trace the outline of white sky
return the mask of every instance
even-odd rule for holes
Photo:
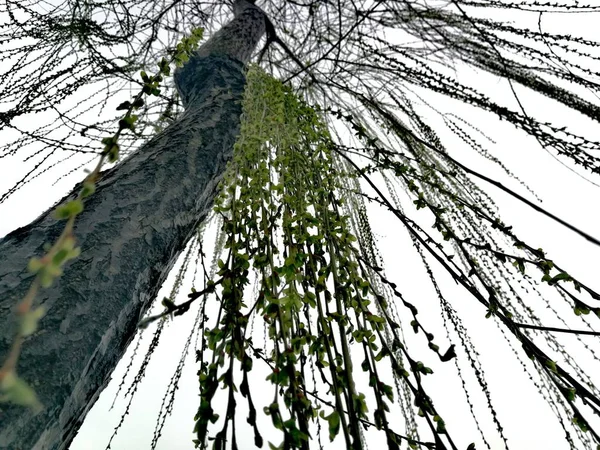
[[[568,448],[557,422],[516,364],[495,326],[484,318],[485,310],[447,278],[443,284],[447,297],[463,316],[480,354],[495,405],[512,449],[521,450],[537,449],[562,450]],[[435,97],[434,107],[461,116],[490,135],[497,142],[487,147],[542,198],[544,207],[594,236],[600,237],[598,202],[600,189],[569,172],[538,146],[536,141],[490,115],[465,105]],[[169,324],[147,370],[148,374],[139,388],[125,423],[112,445],[113,449],[149,449],[159,407],[195,315],[191,312]],[[483,186],[496,200],[505,223],[513,225],[515,233],[534,246],[541,247],[570,273],[600,291],[597,273],[600,250],[574,234],[510,199],[492,187]],[[370,210],[388,275],[399,285],[408,299],[419,306],[420,316],[442,343],[445,339],[436,298],[405,233],[387,212]],[[464,396],[452,369],[435,362],[426,351],[422,357],[436,372],[426,380],[426,385],[460,448],[476,441],[478,449],[484,449],[464,407]],[[113,379],[91,411],[72,445],[70,450],[93,450],[105,448],[126,404],[122,398],[118,399],[113,410],[108,411],[133,349],[133,344],[113,374]],[[50,187],[51,177],[43,177],[17,194],[0,208],[0,236],[30,221],[84,176],[80,170],[57,186]],[[198,390],[194,352],[191,348],[175,403],[174,413],[168,420],[157,448],[164,450],[191,449]],[[546,99],[524,93],[521,99],[530,116],[545,118],[600,141],[600,126]],[[464,145],[451,133],[441,133],[451,154],[474,169],[498,178],[529,199],[534,199],[524,188],[472,152],[464,150]],[[588,13],[543,19],[550,31],[571,32],[596,40],[599,15]],[[493,98],[506,100],[511,95],[507,83],[460,68],[458,78],[465,84],[475,83]],[[0,164],[0,193],[14,182],[12,167],[20,163],[17,157]],[[481,396],[475,393],[476,384],[472,393],[484,430],[494,430]],[[135,374],[155,327],[151,326],[146,332],[125,389]],[[255,398],[270,396],[271,388],[266,383],[254,382]],[[251,448],[251,429],[241,420],[238,428],[246,430],[241,448]],[[265,377],[256,363],[252,375],[258,381]],[[599,370],[597,362],[579,361],[592,370]],[[417,345],[421,334],[414,338],[407,326],[407,339]],[[493,450],[503,448],[500,439],[491,439]],[[598,337],[584,337],[585,342],[598,344]],[[268,441],[270,423],[265,423],[263,434]],[[437,125],[435,115],[428,114],[429,125]],[[191,285],[187,284],[181,290],[183,298]],[[598,100],[583,93],[587,99],[598,104]],[[322,439],[327,442],[325,426]],[[271,438],[273,442],[279,442],[279,437]],[[337,438],[338,449],[342,438]],[[166,289],[157,298],[168,293]]]

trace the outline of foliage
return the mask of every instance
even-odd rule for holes
[[[205,287],[178,305],[173,295],[163,301],[163,317],[179,315],[201,303],[196,328],[206,329],[197,355],[202,399],[195,422],[200,446],[211,436],[217,449],[235,433],[237,394],[244,396],[257,445],[262,441],[257,408],[250,389],[250,373],[267,364],[274,397],[264,411],[283,438],[283,448],[306,448],[308,439],[325,427],[330,438],[344,439],[346,445],[360,448],[365,427],[382,429],[390,449],[406,441],[410,448],[463,448],[423,385],[433,377],[431,357],[456,369],[481,440],[490,449],[490,436],[480,424],[491,419],[506,448],[508,443],[479,354],[453,298],[439,279],[445,275],[456,282],[465,297],[483,307],[488,326],[498,327],[516,360],[555,415],[571,448],[592,448],[600,442],[594,416],[600,415],[600,390],[561,336],[572,335],[583,354],[597,360],[597,346],[582,341],[581,335],[598,335],[600,295],[534,243],[526,242],[502,219],[480,181],[488,182],[597,245],[599,241],[490,176],[472,168],[470,156],[444,145],[436,118],[468,148],[505,170],[501,161],[489,152],[487,132],[439,106],[441,98],[472,105],[474,112],[508,122],[565,164],[579,166],[594,178],[599,171],[597,132],[599,82],[597,40],[544,30],[544,19],[555,14],[599,12],[600,6],[568,1],[377,1],[335,2],[270,0],[259,3],[302,67],[290,62],[286,52],[271,44],[260,65],[285,83],[277,82],[255,68],[250,71],[243,132],[217,208],[223,223],[220,240],[225,249],[212,274],[205,270]],[[2,33],[17,44],[3,51],[4,57],[20,56],[0,75],[1,97],[11,105],[0,114],[2,127],[15,133],[0,152],[0,157],[39,157],[0,199],[0,203],[37,177],[75,155],[82,165],[115,120],[102,112],[114,91],[145,85],[132,76],[175,47],[182,31],[223,19],[221,2],[126,0],[115,2],[68,1],[62,7],[42,12],[35,1],[7,0],[4,12],[10,17]],[[371,203],[389,210],[410,237],[436,294],[447,337],[434,337],[425,315],[383,269],[369,221]],[[181,111],[173,89],[166,88],[140,110],[135,133],[125,135],[119,153],[127,153]],[[530,115],[521,92],[548,99],[578,113],[590,124],[585,133],[565,128],[559,118],[548,120]],[[501,79],[509,85],[509,100],[460,81],[463,67]],[[467,370],[483,394],[490,414],[474,406],[464,377]],[[43,111],[55,112],[55,121],[30,131],[26,119]],[[536,298],[561,326],[550,327],[533,306]],[[403,333],[411,328],[430,353],[421,354]],[[95,90],[84,100],[62,104],[84,86]],[[227,407],[221,417],[215,407],[220,387],[225,387]],[[217,299],[219,316],[210,320],[206,313],[207,298]],[[264,321],[265,347],[257,345],[257,321]],[[525,25],[502,20],[502,13],[527,18]],[[149,354],[155,349],[165,322],[160,320]],[[169,388],[174,392],[181,373],[180,365]],[[189,247],[202,254],[199,238]],[[427,219],[433,221],[433,232],[422,226]],[[30,66],[37,63],[41,68],[31,76]],[[404,424],[389,418],[401,414]],[[565,304],[574,314],[564,316]],[[130,129],[126,120],[118,128]]]
[[[40,258],[32,256],[28,264],[28,270],[35,276],[26,295],[16,306],[19,327],[10,352],[0,369],[0,400],[31,407],[37,409],[42,408],[33,389],[23,380],[16,375],[16,368],[21,348],[25,338],[33,334],[37,329],[38,323],[45,313],[42,306],[34,307],[34,300],[40,288],[49,288],[63,272],[63,266],[71,260],[79,256],[80,250],[76,245],[73,229],[76,218],[84,210],[84,200],[95,192],[96,184],[100,177],[101,170],[105,162],[113,163],[119,160],[119,138],[124,129],[135,133],[135,123],[138,117],[132,113],[144,105],[143,95],[160,95],[159,86],[165,76],[170,76],[170,62],[174,62],[178,67],[186,62],[202,37],[203,29],[195,29],[190,37],[183,38],[172,56],[172,61],[162,58],[159,64],[159,72],[151,77],[143,70],[140,75],[143,82],[142,89],[131,102],[126,100],[115,109],[127,111],[118,122],[118,130],[112,135],[101,140],[103,148],[94,169],[86,177],[76,198],[58,206],[54,211],[54,215],[57,220],[66,220],[64,229],[54,244],[46,244],[47,253]]]
[[[248,421],[255,429],[255,444],[260,447],[263,440],[256,423],[256,409],[251,394],[250,375],[255,359],[267,364],[272,372],[266,378],[273,386],[272,403],[264,408],[274,427],[283,433],[283,442],[274,448],[309,448],[310,425],[318,416],[327,422],[331,441],[342,432],[347,447],[362,448],[361,423],[385,430],[390,447],[398,448],[402,440],[416,441],[393,431],[389,424],[389,403],[394,399],[394,388],[380,379],[376,363],[384,357],[390,359],[397,381],[404,380],[413,392],[424,415],[437,417],[438,430],[442,430],[442,422],[420,383],[420,376],[431,373],[430,369],[409,357],[401,344],[385,298],[368,281],[368,268],[361,263],[344,204],[337,194],[344,174],[335,164],[331,138],[316,112],[297,98],[290,89],[253,67],[248,74],[241,134],[235,148],[235,156],[214,209],[222,217],[225,256],[218,260],[219,294],[219,311],[215,325],[208,325],[198,355],[201,399],[196,421],[199,445],[207,441],[207,426],[218,419],[213,407],[213,397],[219,385],[228,391],[228,405],[221,430],[214,436],[215,448],[224,448],[230,423],[235,437],[236,391],[247,398],[249,412]],[[357,390],[354,371],[358,354],[377,405],[370,415],[363,392]],[[256,316],[264,320],[269,341],[266,348],[256,347],[248,323]],[[246,286],[254,279],[257,295],[248,297]],[[328,389],[323,395],[315,381],[317,373]],[[391,325],[391,341],[385,333],[385,324]],[[241,383],[234,381],[241,368]],[[412,382],[404,360],[414,375]]]

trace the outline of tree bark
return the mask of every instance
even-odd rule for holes
[[[76,219],[74,234],[82,250],[81,256],[66,266],[65,272],[52,287],[41,291],[35,301],[47,310],[35,334],[25,340],[17,369],[19,374],[34,387],[45,408],[36,416],[28,409],[4,403],[0,404],[0,448],[15,450],[67,449],[84,418],[109,380],[111,373],[136,333],[136,326],[155,298],[167,275],[197,227],[210,210],[221,177],[239,131],[241,103],[245,80],[243,69],[265,29],[263,12],[245,0],[237,0],[235,18],[214,35],[182,69],[176,71],[175,80],[186,109],[180,118],[119,165],[103,174],[96,191],[85,203],[85,209]],[[27,226],[14,231],[0,241],[0,363],[5,360],[15,334],[13,307],[24,295],[32,280],[26,268],[30,257],[43,254],[43,243],[55,241],[65,224],[52,218],[52,208]],[[63,201],[73,198],[79,190],[78,186]]]

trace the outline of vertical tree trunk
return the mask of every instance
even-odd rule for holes
[[[245,0],[238,0],[235,5],[236,17],[203,46],[184,68],[176,72],[175,79],[186,109],[179,119],[118,166],[104,174],[95,193],[85,202],[85,210],[77,218],[74,233],[82,251],[81,256],[70,263],[52,288],[41,291],[36,300],[48,310],[36,333],[25,341],[17,370],[34,387],[45,408],[36,417],[29,409],[0,403],[0,448],[15,450],[65,449],[72,440],[85,416],[107,383],[110,375],[136,332],[136,325],[151,304],[172,266],[199,224],[211,208],[218,182],[230,157],[239,128],[244,81],[243,68],[265,30],[264,14]],[[52,218],[50,210],[27,226],[16,230],[0,241],[0,362],[5,360],[15,333],[13,307],[26,291],[33,277],[26,270],[29,257],[43,254],[42,246],[46,242],[54,242],[64,225]],[[67,198],[73,198],[79,190],[78,185]]]

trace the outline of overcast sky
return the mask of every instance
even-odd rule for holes
[[[485,310],[447,278],[442,284],[447,296],[462,316],[480,353],[494,402],[512,449],[521,450],[539,449],[562,450],[568,448],[557,422],[518,365],[494,323],[484,319]],[[445,113],[452,113],[467,120],[490,136],[496,142],[487,142],[487,149],[499,158],[543,200],[543,206],[596,237],[600,237],[598,201],[600,189],[568,170],[542,149],[536,141],[489,114],[433,94],[431,98],[435,107]],[[170,378],[175,370],[195,316],[192,311],[169,324],[147,370],[148,374],[139,388],[123,427],[113,442],[112,449],[147,449],[151,441],[158,411]],[[600,249],[490,187],[482,185],[498,204],[504,222],[514,226],[515,233],[534,246],[541,247],[568,271],[593,288],[600,289],[597,273]],[[445,336],[435,295],[405,232],[388,213],[369,208],[387,273],[401,288],[404,294],[417,305],[437,336]],[[114,373],[113,379],[89,414],[70,450],[95,450],[104,448],[128,401],[122,397],[137,370],[155,328],[151,326],[145,332],[128,380],[112,411],[108,411],[134,348],[136,340]],[[453,435],[459,437],[461,447],[477,441],[479,450],[484,448],[465,408],[464,395],[452,368],[430,360],[434,372],[426,384]],[[80,170],[56,186],[50,186],[49,179],[41,177],[0,207],[0,236],[33,219],[85,175]],[[169,417],[158,448],[165,450],[191,449],[193,415],[198,405],[198,384],[192,347],[180,384],[173,415]],[[600,126],[544,98],[518,90],[528,114],[566,125],[568,129],[600,140]],[[471,167],[497,178],[532,200],[532,195],[516,181],[507,177],[496,167],[465,149],[461,141],[449,132],[440,132],[449,151]],[[599,15],[590,13],[543,18],[548,31],[577,34],[596,40]],[[459,67],[456,73],[461,83],[477,85],[492,98],[505,99],[511,95],[506,82]],[[17,157],[0,163],[0,194],[16,181],[13,168],[22,163]],[[477,386],[473,385],[473,397],[485,432],[494,430],[482,396],[476,393]],[[256,366],[252,373],[255,380],[263,380],[267,372]],[[255,382],[256,396],[260,398],[262,388],[271,392],[267,383]],[[426,114],[431,126],[442,125],[441,119],[433,114]],[[583,361],[590,371],[599,371],[598,361]],[[493,450],[503,448],[500,439],[490,438]],[[582,337],[598,350],[598,337]],[[247,440],[242,448],[251,448],[251,429],[247,427]],[[192,284],[189,279],[181,291],[184,298]],[[266,438],[277,444],[281,438],[264,433]],[[597,104],[599,100],[588,94],[585,98]],[[169,292],[168,286],[157,297],[161,298]],[[577,354],[578,345],[573,341],[573,355]],[[409,343],[415,339],[407,332]],[[336,448],[342,448],[340,436]],[[327,443],[326,430],[323,439]]]

